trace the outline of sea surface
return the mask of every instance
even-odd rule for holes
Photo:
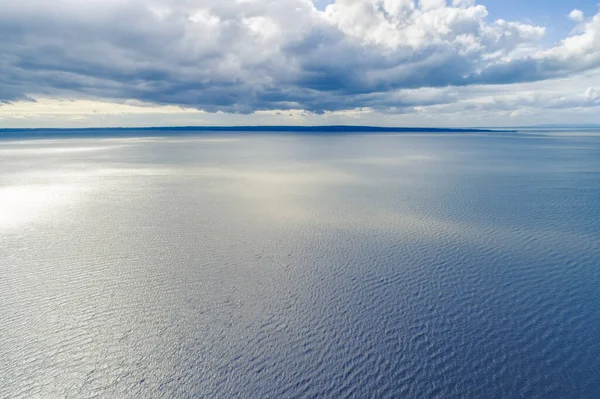
[[[600,131],[530,131],[518,133],[352,133],[304,133],[127,131],[116,134],[109,130],[53,137],[54,132],[5,136],[0,142],[0,398],[600,398]]]

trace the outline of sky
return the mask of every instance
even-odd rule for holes
[[[594,0],[328,0],[0,0],[0,128],[25,127],[72,127],[222,125],[319,125],[338,124],[398,126],[508,126],[541,124],[600,123],[600,9]]]

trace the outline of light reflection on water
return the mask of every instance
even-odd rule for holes
[[[600,371],[600,296],[596,288],[600,282],[600,176],[599,137],[591,136],[406,135],[221,135],[209,136],[118,138],[81,138],[0,142],[0,337],[0,397],[283,397],[317,396],[322,397],[593,397],[600,389],[596,376]]]

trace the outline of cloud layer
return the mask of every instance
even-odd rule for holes
[[[588,19],[576,9],[568,16],[577,24],[571,35],[552,47],[542,47],[545,27],[503,20],[490,21],[486,7],[471,0],[338,0],[321,11],[308,0],[54,0],[0,0],[0,40],[3,44],[0,54],[0,101],[10,102],[34,97],[104,99],[116,101],[135,100],[154,104],[173,105],[213,112],[244,113],[278,110],[303,110],[318,113],[366,108],[380,112],[402,113],[422,107],[457,105],[464,88],[532,82],[568,77],[600,67],[600,13]],[[575,94],[569,101],[598,104],[598,91],[592,88],[590,92]]]

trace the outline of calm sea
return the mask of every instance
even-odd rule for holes
[[[600,132],[560,132],[416,134],[313,134],[209,133],[129,132],[116,138],[110,130],[66,138],[28,139],[13,136],[0,141],[0,398],[295,398],[299,397],[332,398],[600,398]]]

